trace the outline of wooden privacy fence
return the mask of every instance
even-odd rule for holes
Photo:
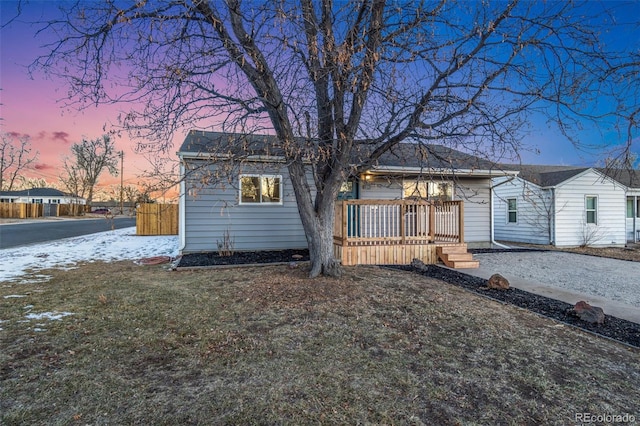
[[[19,219],[34,218],[49,216],[55,217],[58,216],[80,216],[90,209],[90,206],[79,204],[52,204],[30,203],[0,203],[0,218],[15,218]]]
[[[0,218],[17,218],[21,219],[43,217],[43,204],[27,203],[0,203]]]
[[[155,204],[147,203],[138,205],[136,212],[136,231],[137,235],[178,235],[178,204]]]

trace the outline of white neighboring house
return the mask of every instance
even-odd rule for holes
[[[504,166],[520,172],[516,178],[497,178],[493,180],[494,236],[496,240],[542,244],[552,244],[558,246],[624,246],[628,239],[634,241],[635,233],[628,231],[626,216],[629,188],[619,180],[607,175],[604,170],[592,168],[581,168],[562,166]]]
[[[626,188],[626,231],[627,241],[640,242],[640,170],[600,170],[604,173],[608,174]]]
[[[0,191],[0,202],[5,203],[24,203],[47,204],[86,204],[86,200],[81,197],[75,196],[53,188],[33,188],[29,189],[16,191]]]

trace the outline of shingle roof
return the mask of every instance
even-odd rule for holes
[[[615,180],[621,184],[629,188],[640,189],[640,170],[618,169],[602,168],[597,169],[597,170]]]
[[[500,170],[495,163],[442,145],[426,145],[414,143],[400,143],[381,156],[375,166],[390,167],[421,168],[441,170],[445,169],[484,170]],[[179,149],[179,153],[205,154],[218,155],[224,154],[261,155],[282,155],[282,151],[276,136],[270,135],[242,134],[198,131],[190,131]],[[362,151],[353,155],[355,164],[368,157],[368,152]]]
[[[0,191],[0,195],[5,196],[53,196],[51,197],[60,196],[71,196],[64,192],[54,188],[32,188],[30,189],[15,191]]]
[[[217,155],[234,154],[251,155],[275,155],[282,154],[277,137],[273,135],[247,134],[216,132],[200,131],[193,130],[188,133],[178,152],[182,153],[204,154]]]
[[[501,166],[506,170],[511,170],[519,172],[518,176],[523,179],[543,187],[554,186],[559,184],[589,169],[589,167],[563,166],[553,165],[519,165],[507,164]]]

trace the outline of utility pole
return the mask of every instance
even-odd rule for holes
[[[120,196],[120,213],[122,216],[124,211],[123,204],[123,185],[124,181],[123,170],[123,165],[124,151],[120,151],[119,156],[120,156],[121,164],[121,169],[120,173],[121,175]]]

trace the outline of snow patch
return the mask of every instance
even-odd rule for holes
[[[46,269],[74,269],[79,262],[89,262],[100,261],[109,262],[138,259],[157,256],[165,256],[176,257],[178,253],[178,236],[135,236],[135,226],[116,230],[63,239],[41,244],[0,250],[0,281],[9,281],[19,283],[35,283],[47,281],[50,277],[43,275],[37,275],[35,272]]]
[[[24,316],[28,319],[37,320],[43,319],[54,320],[60,320],[64,317],[74,315],[73,313],[65,312],[44,312],[39,314],[31,313]]]

